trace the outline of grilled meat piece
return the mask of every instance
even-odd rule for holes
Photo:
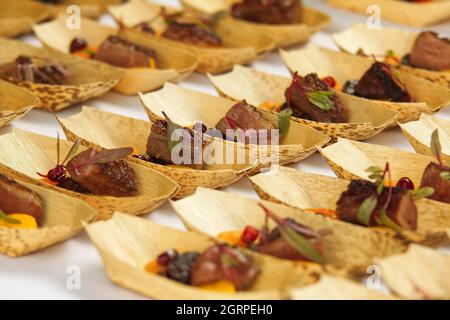
[[[254,107],[250,105],[244,100],[234,105],[220,121],[216,124],[216,128],[221,131],[224,137],[237,141],[237,137],[227,137],[227,129],[235,130],[240,129],[240,133],[247,132],[245,136],[245,143],[255,142],[260,143],[265,143],[265,141],[259,141],[259,134],[263,134],[267,136],[267,144],[271,144],[271,134],[270,130],[278,128],[273,123],[265,119],[262,114]],[[256,137],[252,137],[249,130],[254,130],[254,132],[258,133]],[[243,138],[238,140],[242,142]]]
[[[206,284],[222,280],[227,280],[233,283],[237,290],[243,290],[251,286],[251,285],[260,271],[258,267],[253,265],[253,261],[252,257],[246,255],[238,249],[234,249],[225,245],[216,245],[209,248],[199,256],[192,270],[191,277],[191,283],[195,286]]]
[[[450,203],[450,180],[445,180],[440,176],[441,172],[450,171],[450,167],[441,167],[438,163],[431,162],[424,171],[421,182],[421,187],[430,187],[434,188],[435,192],[429,197],[430,199],[447,203]]]
[[[57,186],[61,188],[63,188],[67,190],[83,194],[87,194],[91,193],[89,191],[74,180],[68,177],[65,178],[58,182]]]
[[[289,88],[287,88],[285,93],[287,104],[292,110],[294,116],[320,122],[337,123],[343,123],[348,122],[349,116],[349,110],[347,106],[341,102],[338,96],[319,78],[317,74],[311,73],[302,78],[295,74]],[[329,100],[331,107],[329,110],[323,110],[312,102],[314,100],[311,95],[323,92],[328,92],[329,94],[324,98]]]
[[[346,221],[359,224],[357,217],[357,214],[360,207],[364,200],[376,194],[376,184],[366,180],[352,180],[349,185],[347,190],[342,193],[336,204],[337,206],[336,210],[340,220]],[[407,189],[400,187],[394,187],[392,190],[392,197],[389,205],[386,211],[389,217],[400,226],[405,229],[412,230],[416,230],[417,226],[417,209]],[[374,211],[380,210],[384,205],[386,203],[389,191],[389,188],[385,188],[380,196],[378,196],[378,204]],[[375,221],[371,221],[371,225],[377,224]]]
[[[147,68],[151,66],[150,61],[152,59],[156,60],[156,52],[149,48],[135,44],[127,40],[119,38],[118,36],[109,36],[100,46],[95,55],[95,59],[118,67],[127,68]]]
[[[297,23],[299,18],[302,7],[301,0],[245,0],[234,4],[231,9],[231,13],[233,17],[240,19],[258,23],[273,24],[292,24]]]
[[[171,22],[163,33],[163,37],[174,40],[203,47],[220,47],[222,44],[222,39],[212,30],[194,23],[189,23]]]
[[[409,64],[412,66],[437,71],[441,71],[450,70],[450,40],[447,38],[441,38],[434,32],[426,31],[428,32],[423,32],[417,37],[412,50],[409,56]]]
[[[112,150],[97,150],[93,147],[80,153],[68,162],[67,169],[72,179],[93,194],[106,195],[118,197],[129,196],[133,196],[137,191],[134,171],[128,165],[124,160],[104,161],[94,159],[99,159],[108,152],[114,151]]]
[[[171,153],[169,149],[167,133],[167,120],[158,120],[153,123],[150,135],[147,142],[147,154],[151,157],[167,164],[173,164]],[[183,136],[182,149],[179,155],[184,160],[184,152],[188,152],[191,156],[187,159],[189,163],[183,163],[181,164],[189,166],[194,169],[199,170],[203,169],[204,165],[203,158],[203,152],[208,143],[202,139],[202,141],[199,141],[199,137],[191,130],[187,128],[184,128],[190,137],[187,134]]]
[[[155,30],[152,28],[148,22],[142,22],[137,25],[136,26],[137,29],[146,33],[153,35],[155,34]]]
[[[391,68],[388,64],[380,62],[374,62],[369,69],[358,82],[358,84],[354,87],[355,95],[363,98],[379,100],[386,100],[396,102],[412,102],[412,99],[406,89],[393,74]]]
[[[178,255],[170,261],[167,267],[165,274],[168,278],[186,284],[191,284],[191,277],[192,271],[197,260],[198,260],[199,254],[195,252],[189,252]]]
[[[7,177],[0,174],[0,210],[6,214],[21,213],[33,216],[39,224],[42,221],[44,213],[42,198],[35,192]]]

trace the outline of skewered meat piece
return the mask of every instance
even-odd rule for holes
[[[109,36],[100,46],[95,55],[95,59],[118,67],[127,68],[147,68],[151,66],[151,59],[156,60],[156,52],[152,49],[135,44],[127,40],[119,38],[118,36]]]
[[[267,144],[271,144],[271,134],[270,130],[278,128],[273,123],[263,117],[263,115],[254,107],[250,105],[244,100],[234,105],[220,121],[216,124],[216,128],[222,132],[223,136],[227,138],[227,129],[237,130],[239,129],[244,132],[248,130],[253,130],[258,133],[257,137],[253,138],[248,134],[245,135],[245,143],[253,142],[252,140],[258,143],[263,143],[263,141],[259,141],[259,134],[263,133],[267,133]],[[233,140],[236,140],[233,135]]]
[[[187,23],[171,22],[163,33],[163,37],[174,40],[203,47],[220,47],[222,44],[222,39],[213,31],[206,27],[193,23]]]
[[[320,122],[337,123],[343,123],[348,122],[350,112],[347,106],[341,102],[338,96],[319,78],[317,74],[311,73],[302,78],[295,74],[292,83],[285,93],[287,104],[284,106],[289,106],[292,110],[294,116]]]
[[[441,38],[434,32],[426,31],[428,32],[422,32],[417,38],[409,57],[409,62],[411,66],[437,71],[441,71],[450,70],[450,40],[447,38]]]
[[[421,182],[421,187],[432,187],[435,191],[429,198],[434,200],[443,202],[450,203],[450,180],[443,179],[441,176],[441,173],[450,171],[450,167],[441,167],[438,163],[431,162],[424,171]]]
[[[111,154],[122,149],[106,150],[98,150],[93,147],[80,153],[68,162],[67,169],[72,179],[93,194],[115,196],[115,197],[132,196],[136,194],[137,190],[134,170],[123,160],[112,160]]]
[[[17,57],[15,61],[11,63],[8,63],[0,67],[0,77],[7,80],[12,79],[16,81],[27,81],[35,83],[54,85],[64,85],[69,83],[69,73],[65,67],[53,60],[41,58],[33,58],[21,55]]]
[[[42,198],[35,192],[1,174],[0,175],[0,210],[6,214],[21,213],[33,216],[39,224],[42,221],[44,213]]]
[[[375,62],[358,82],[358,83],[354,88],[355,95],[361,97],[369,99],[393,101],[394,102],[412,102],[412,99],[406,89],[393,74],[391,68],[388,64],[380,62]]]
[[[302,5],[300,0],[244,0],[233,5],[231,9],[231,13],[233,17],[240,19],[258,23],[275,24],[293,24],[297,22],[301,11]]]

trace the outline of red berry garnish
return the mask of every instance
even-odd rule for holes
[[[172,249],[170,249],[163,253],[158,256],[157,261],[158,264],[163,266],[167,266],[174,258],[178,256],[178,252],[176,250]]]
[[[245,243],[253,243],[259,236],[260,231],[258,229],[251,226],[246,226],[241,236],[240,240]]]
[[[50,181],[55,182],[59,182],[63,180],[66,176],[66,172],[67,172],[66,168],[62,165],[58,165],[53,169],[52,169],[47,173],[47,177]]]
[[[331,88],[335,88],[337,83],[335,79],[333,77],[329,76],[326,77],[321,80],[325,83],[325,84]]]
[[[405,188],[409,190],[414,190],[415,188],[414,184],[411,179],[408,178],[408,177],[404,177],[398,180],[397,187],[400,187]]]
[[[70,45],[70,53],[73,53],[82,50],[86,49],[88,45],[87,41],[85,39],[76,37],[76,38],[73,39]]]

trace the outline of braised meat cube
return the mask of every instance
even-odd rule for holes
[[[127,68],[147,68],[152,66],[151,60],[156,61],[156,52],[149,48],[135,44],[127,40],[119,38],[118,36],[109,36],[100,46],[95,55],[95,59],[118,67]]]
[[[339,219],[345,221],[355,223],[359,223],[357,219],[357,212],[363,201],[371,196],[376,193],[376,184],[370,181],[366,180],[352,180],[348,186],[347,190],[341,194],[339,199],[336,204],[337,206],[336,210]]]
[[[174,40],[203,47],[220,47],[222,44],[222,40],[215,32],[208,28],[194,23],[185,23],[173,22],[168,25],[167,29],[163,32],[163,37]]]
[[[424,171],[421,182],[421,187],[431,187],[434,189],[434,193],[429,197],[430,199],[447,203],[450,203],[450,180],[443,179],[441,176],[441,173],[450,171],[450,167],[443,167],[436,163],[431,162]]]
[[[244,0],[234,4],[231,9],[231,13],[233,17],[240,19],[258,23],[273,24],[293,24],[297,22],[302,8],[301,0]]]
[[[417,208],[412,198],[409,194],[408,189],[400,187],[393,187],[392,190],[391,199],[388,207],[386,210],[388,217],[395,222],[404,229],[409,230],[417,230]],[[378,210],[387,201],[389,190],[387,187],[380,196],[378,201],[379,205],[377,208]]]
[[[423,32],[417,37],[412,50],[409,56],[409,64],[412,66],[437,71],[441,71],[450,70],[450,40],[447,38],[440,38],[436,33],[427,31],[429,32]]]

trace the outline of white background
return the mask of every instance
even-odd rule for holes
[[[104,271],[101,259],[85,234],[80,234],[70,240],[37,253],[25,257],[13,259],[0,255],[0,299],[138,299],[143,297],[128,290],[116,286],[110,282]],[[306,0],[305,3],[327,13],[333,18],[329,27],[315,35],[311,42],[324,46],[336,49],[328,34],[345,29],[358,22],[365,22],[364,16],[328,7],[323,1]],[[128,97],[111,92],[98,99],[86,102],[85,105],[94,106],[103,110],[141,119],[147,118],[137,97]],[[54,119],[48,112],[34,110],[23,118],[7,128],[0,129],[1,134],[8,132],[16,127],[55,137],[57,130],[64,136]],[[367,142],[386,145],[413,152],[413,150],[398,128],[384,132]],[[251,65],[256,69],[289,77],[289,73],[276,51]],[[290,166],[309,172],[335,176],[320,155],[316,154],[301,162]],[[175,227],[184,228],[170,205],[167,203],[144,218]],[[216,95],[216,93],[205,76],[194,74],[180,84],[184,87]],[[81,267],[81,290],[70,290],[66,288],[67,268],[72,265]],[[243,179],[224,190],[257,198],[247,179]],[[428,29],[450,34],[450,21]],[[60,116],[69,116],[79,112],[81,106],[76,106],[59,113]],[[36,45],[40,43],[32,36],[24,36],[23,40]],[[439,113],[440,117],[450,119],[450,108]],[[169,5],[178,5],[176,0],[161,0],[157,2]],[[112,19],[106,15],[101,18],[102,23],[113,24]],[[396,26],[404,28],[410,28],[383,21],[383,26]]]

